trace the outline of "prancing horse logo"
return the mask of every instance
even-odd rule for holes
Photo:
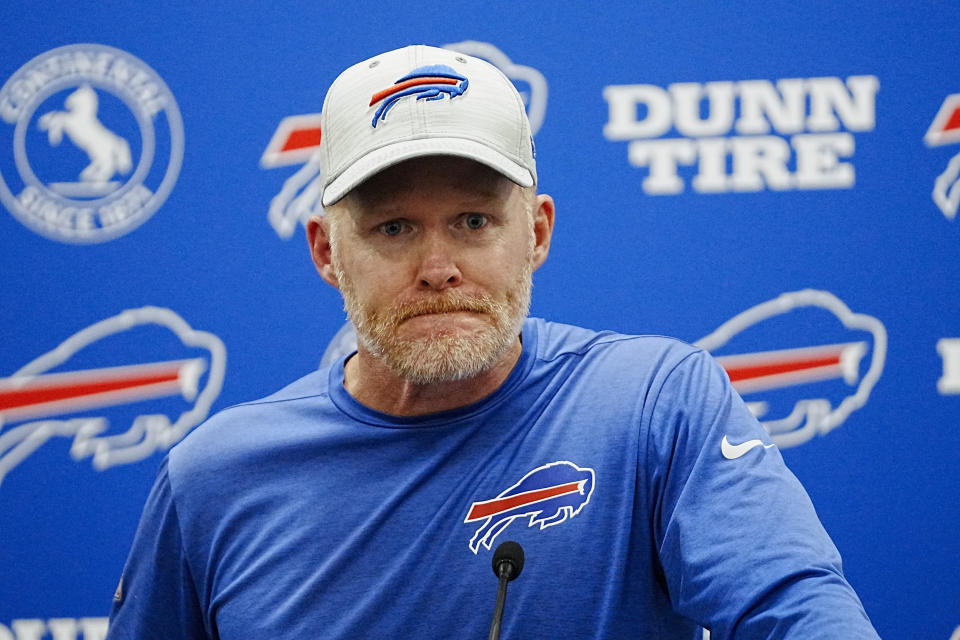
[[[100,184],[109,180],[118,172],[124,174],[128,173],[132,167],[130,148],[126,140],[111,131],[101,123],[97,116],[99,102],[96,92],[88,85],[83,85],[70,94],[65,101],[66,111],[51,111],[40,117],[38,124],[41,130],[47,131],[50,144],[54,146],[60,145],[64,131],[70,140],[88,155],[90,163],[80,174],[80,179],[87,183]]]

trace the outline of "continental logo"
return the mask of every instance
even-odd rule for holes
[[[47,52],[24,64],[0,89],[0,201],[22,224],[44,237],[64,243],[83,244],[105,242],[127,234],[148,220],[169,196],[179,173],[184,150],[183,127],[176,101],[161,77],[141,60],[121,50],[93,43],[64,46]]]

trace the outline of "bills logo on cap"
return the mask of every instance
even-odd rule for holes
[[[322,192],[322,178],[318,151],[321,137],[321,113],[291,115],[282,119],[270,140],[260,160],[260,165],[264,170],[296,164],[303,165],[285,181],[281,190],[269,203],[268,221],[280,238],[287,239],[293,236],[299,223],[303,226],[312,215],[324,215],[320,200]],[[548,92],[547,82],[542,73],[535,68],[514,62],[496,46],[490,43],[470,40],[444,45],[446,49],[484,59],[499,68],[515,84],[527,111],[532,134],[536,134],[545,120]],[[446,85],[452,79],[444,77]]]
[[[376,112],[372,121],[372,126],[376,128],[378,121],[385,121],[387,113],[400,99],[406,96],[415,95],[417,100],[442,100],[445,95],[452,99],[462,94],[467,90],[469,83],[468,79],[458,73],[452,68],[446,65],[428,65],[416,69],[399,79],[390,87],[374,94],[371,98],[369,107],[382,102]]]
[[[726,371],[734,387],[744,398],[749,408],[772,436],[773,442],[782,448],[800,445],[818,434],[824,434],[843,423],[851,413],[865,405],[882,372],[886,356],[887,337],[885,326],[875,317],[852,312],[847,305],[831,293],[817,290],[802,290],[787,293],[743,311],[694,344],[712,353],[717,361]],[[756,350],[757,345],[768,344],[769,336],[802,336],[812,328],[804,342],[786,349]]]
[[[69,454],[76,460],[90,456],[97,470],[140,461],[157,451],[171,447],[206,417],[222,386],[225,369],[226,351],[221,339],[211,333],[195,330],[169,308],[145,307],[126,311],[96,323],[72,335],[54,349],[38,357],[7,378],[0,378],[0,469],[0,485],[11,470],[55,436],[73,438]],[[121,431],[109,434],[111,421],[121,425]],[[156,360],[157,351],[176,357]]]
[[[473,503],[463,523],[483,522],[470,541],[469,548],[477,555],[481,544],[489,550],[496,537],[517,518],[530,517],[528,527],[539,525],[540,529],[559,524],[576,515],[589,503],[595,484],[595,474],[593,469],[580,467],[568,461],[556,461],[536,468],[528,473],[518,482],[491,499]]]

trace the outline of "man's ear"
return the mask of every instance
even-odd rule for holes
[[[306,235],[312,259],[317,270],[322,279],[334,287],[339,289],[339,284],[332,263],[332,255],[330,239],[330,221],[324,216],[314,215],[309,218],[306,228]]]
[[[554,226],[555,210],[554,203],[551,196],[539,193],[536,197],[534,216],[534,229],[535,243],[533,257],[533,268],[537,269],[544,263],[548,255]]]

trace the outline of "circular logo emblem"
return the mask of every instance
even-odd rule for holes
[[[179,110],[170,90],[153,69],[131,54],[101,44],[74,44],[54,49],[34,58],[12,75],[0,91],[0,201],[25,226],[50,239],[67,243],[98,243],[120,237],[144,223],[163,203],[173,188],[183,159],[183,127]]]

